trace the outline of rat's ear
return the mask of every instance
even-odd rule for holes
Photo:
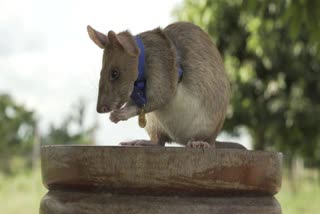
[[[123,48],[124,48],[119,39],[117,35],[114,31],[109,31],[108,34],[108,38],[111,44],[118,47]]]
[[[108,43],[109,41],[107,36],[106,35],[95,30],[90,26],[88,24],[87,29],[89,36],[93,42],[101,48],[104,49]]]
[[[136,46],[134,41],[128,37],[128,35],[121,34],[117,35],[115,32],[111,31],[109,31],[108,34],[108,38],[111,44],[120,48],[121,48],[131,55],[135,55],[134,56],[139,54],[139,50]]]

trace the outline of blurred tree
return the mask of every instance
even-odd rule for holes
[[[43,136],[42,141],[45,144],[94,144],[95,142],[94,137],[94,133],[97,128],[97,124],[94,124],[90,127],[85,127],[84,124],[85,117],[86,107],[84,99],[79,99],[78,103],[74,105],[72,112],[65,117],[62,121],[62,123],[58,126],[51,124],[49,131],[47,135]]]
[[[21,170],[28,168],[32,166],[36,166],[39,159],[40,142],[48,144],[94,144],[94,132],[98,126],[95,124],[88,128],[84,124],[86,108],[84,100],[80,99],[78,103],[74,107],[72,112],[63,119],[60,126],[51,125],[51,126],[47,134],[42,135],[38,132],[37,123],[38,122],[33,111],[28,111],[23,105],[17,104],[8,94],[0,94],[0,171],[5,174],[13,174]]]
[[[12,162],[16,156],[23,156],[27,158],[25,159],[31,160],[32,152],[32,146],[34,137],[34,133],[36,122],[34,112],[28,110],[22,105],[16,103],[9,95],[5,94],[0,94],[0,169],[4,172],[8,174],[12,173]]]
[[[210,34],[223,55],[227,72],[228,72],[233,89],[233,95],[227,119],[224,128],[228,133],[237,134],[240,127],[245,127],[251,135],[255,149],[277,149],[285,152],[289,160],[296,155],[302,155],[309,164],[320,164],[320,52],[319,48],[320,28],[320,2],[308,0],[294,1],[284,1],[272,0],[268,1],[244,0],[218,0],[214,1],[206,0],[195,1],[187,0],[175,11],[179,20],[190,21],[200,26]]]

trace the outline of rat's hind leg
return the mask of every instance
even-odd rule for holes
[[[246,150],[246,148],[242,145],[238,143],[230,142],[226,142],[216,141],[215,138],[211,138],[213,139],[206,141],[208,140],[190,140],[186,145],[187,147],[200,148],[210,148],[208,147],[219,149],[241,149]],[[197,139],[196,137],[195,139]]]
[[[203,148],[207,148],[211,147],[212,148],[216,148],[215,140],[222,126],[224,119],[222,119],[218,124],[218,125],[213,133],[208,133],[204,135],[200,135],[202,137],[196,137],[189,141],[187,144],[188,147]]]
[[[215,144],[211,142],[211,138],[205,137],[194,137],[188,140],[186,141],[188,142],[182,143],[187,146],[185,147],[200,148],[215,148]]]
[[[203,141],[197,141],[191,140],[193,141],[189,141],[187,144],[187,147],[200,148],[206,148],[213,147],[214,149],[214,145],[215,144],[211,145],[207,142]]]

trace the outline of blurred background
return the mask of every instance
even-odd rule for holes
[[[48,1],[38,0],[0,0],[0,7],[0,211],[7,214],[38,213],[40,199],[46,192],[41,183],[39,155],[40,144],[83,144],[116,145],[121,141],[147,137],[146,132],[138,127],[136,118],[115,125],[108,121],[108,115],[98,115],[95,111],[97,88],[102,57],[102,52],[88,37],[86,30],[88,23],[101,32],[129,30],[135,34],[158,27],[164,27],[172,22],[180,20],[193,22],[208,32],[222,54],[233,89],[233,94],[223,131],[218,139],[236,141],[251,149],[283,152],[285,159],[282,191],[275,197],[280,201],[284,214],[307,213],[317,213],[320,208],[320,50],[320,1],[304,0],[214,0],[172,0],[152,1],[144,0],[128,1],[97,0],[87,1],[65,0]]]

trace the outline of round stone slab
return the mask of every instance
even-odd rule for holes
[[[184,195],[203,196],[234,195],[274,195],[280,190],[281,182],[282,154],[273,152],[252,151],[236,149],[190,148],[182,147],[122,147],[100,146],[56,146],[50,145],[41,147],[42,172],[43,184],[50,190],[71,190],[98,191],[116,193],[148,195]]]
[[[71,192],[49,191],[46,196],[42,199],[40,206],[40,214],[50,214],[54,213],[65,214],[103,214],[107,213],[128,214],[191,214],[275,214],[281,214],[281,207],[278,202],[274,197],[189,197],[183,196],[179,197],[169,196],[165,197],[161,196],[141,196],[115,195],[104,193]]]

